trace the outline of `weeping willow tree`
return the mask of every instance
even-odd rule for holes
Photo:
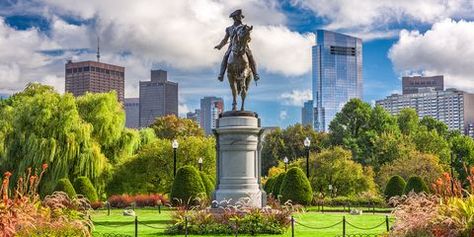
[[[99,144],[92,138],[93,126],[82,119],[78,112],[74,97],[70,94],[60,95],[54,91],[52,87],[35,84],[29,84],[24,91],[13,96],[0,109],[0,114],[8,114],[0,118],[0,124],[8,124],[9,126],[3,140],[3,151],[0,164],[2,169],[13,171],[15,181],[20,176],[30,167],[40,167],[44,162],[49,165],[48,171],[44,177],[40,188],[42,193],[48,193],[53,190],[58,180],[65,177],[74,178],[80,176],[87,176],[97,185],[102,173],[107,166],[107,159],[102,153]]]

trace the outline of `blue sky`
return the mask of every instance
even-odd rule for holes
[[[29,82],[35,81],[52,85],[60,92],[64,92],[64,63],[66,59],[81,60],[94,60],[97,34],[101,37],[102,61],[126,66],[126,97],[138,96],[138,80],[148,80],[150,68],[168,70],[169,79],[180,84],[180,114],[191,111],[199,106],[199,99],[204,96],[224,96],[226,109],[230,108],[231,98],[227,83],[219,83],[216,79],[220,61],[224,52],[212,49],[224,35],[224,28],[232,23],[227,14],[241,7],[245,16],[244,23],[254,25],[251,46],[258,64],[261,77],[258,86],[252,85],[247,105],[249,109],[258,112],[264,126],[286,126],[300,121],[302,102],[310,98],[311,78],[311,47],[314,43],[314,33],[316,29],[325,29],[357,36],[364,40],[363,57],[364,100],[371,103],[401,89],[400,76],[418,74],[444,74],[446,87],[454,87],[474,92],[474,21],[474,2],[469,0],[413,0],[409,1],[347,0],[253,0],[231,1],[196,0],[167,1],[141,0],[136,1],[116,0],[85,0],[79,4],[72,0],[0,0],[0,94],[10,94],[20,90]]]

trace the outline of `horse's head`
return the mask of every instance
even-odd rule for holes
[[[247,45],[250,41],[250,32],[252,31],[253,27],[253,26],[244,25],[237,31],[236,40],[236,50],[239,54],[243,54]]]

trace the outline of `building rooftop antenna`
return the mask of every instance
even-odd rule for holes
[[[97,58],[97,62],[100,62],[100,39],[98,35],[97,37],[97,56],[96,54]]]

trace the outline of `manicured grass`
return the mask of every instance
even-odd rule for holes
[[[332,225],[341,221],[344,215],[347,221],[346,228],[346,234],[380,234],[385,232],[386,228],[385,223],[373,230],[358,230],[350,226],[349,223],[358,227],[369,228],[385,222],[385,215],[379,214],[364,214],[359,216],[355,216],[341,213],[319,213],[312,211],[303,213],[294,213],[295,222],[314,227],[324,227]],[[95,211],[92,218],[95,224],[94,236],[101,236],[108,233],[113,234],[118,234],[134,236],[134,217],[122,216],[123,209],[115,209],[111,211],[111,215],[107,217],[107,211],[103,210]],[[151,227],[165,228],[170,222],[170,216],[172,211],[167,209],[163,210],[159,215],[157,209],[137,209],[136,212],[139,222],[138,230],[139,236],[165,236],[162,229],[158,230],[146,226],[142,224],[150,225]],[[295,223],[295,236],[312,237],[310,236],[333,237],[342,234],[342,223],[338,225],[327,229],[316,230],[305,227]],[[291,228],[284,235],[266,235],[269,236],[291,236]],[[192,237],[197,235],[188,235]]]

